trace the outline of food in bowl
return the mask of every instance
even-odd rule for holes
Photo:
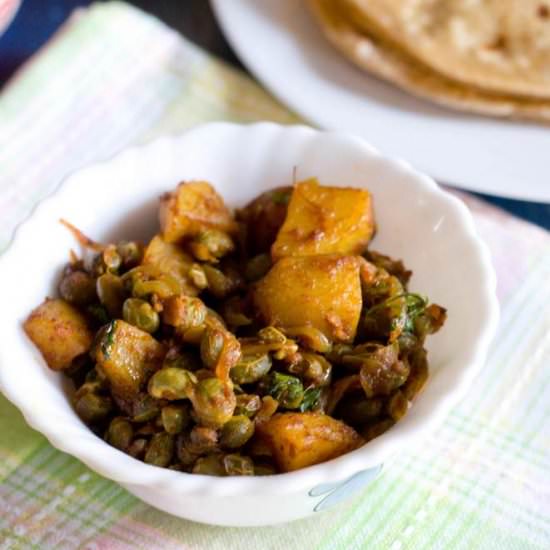
[[[23,327],[50,367],[67,375],[75,383],[74,408],[82,420],[99,436],[118,449],[150,464],[193,473],[216,475],[262,475],[293,471],[334,458],[359,447],[385,431],[406,414],[409,404],[428,378],[425,338],[440,329],[446,318],[445,309],[406,289],[411,274],[401,262],[368,248],[376,227],[371,196],[365,189],[327,187],[312,179],[266,192],[233,214],[211,184],[203,181],[184,182],[160,199],[160,230],[145,247],[136,241],[102,244],[92,241],[67,223],[85,249],[81,258],[72,253],[59,282],[57,298],[48,298],[31,313]]]

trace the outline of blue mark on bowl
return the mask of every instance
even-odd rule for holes
[[[376,478],[382,470],[383,465],[381,463],[379,466],[358,472],[346,480],[341,482],[322,484],[315,487],[308,492],[309,496],[316,497],[327,494],[314,508],[314,512],[318,512],[326,509],[348,498],[353,494],[362,489]]]

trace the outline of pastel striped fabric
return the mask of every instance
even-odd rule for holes
[[[52,448],[42,436],[28,428],[19,412],[0,396],[0,548],[5,549],[196,549],[206,550],[253,549],[465,549],[550,549],[550,235],[469,197],[463,196],[472,210],[479,230],[491,248],[499,279],[502,323],[488,361],[468,395],[435,433],[397,457],[358,499],[320,515],[281,527],[230,529],[199,525],[169,516],[145,505],[112,482],[98,476],[75,459]],[[75,14],[50,44],[23,69],[0,96],[0,249],[6,248],[14,227],[71,171],[94,160],[108,157],[128,144],[147,141],[210,120],[255,121],[263,118],[290,124],[298,120],[246,76],[206,55],[158,22],[123,3],[99,4]]]

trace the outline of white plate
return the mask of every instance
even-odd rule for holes
[[[350,64],[326,42],[300,0],[212,0],[213,7],[228,39],[248,68],[283,102],[310,121],[325,128],[352,132],[367,139],[385,154],[404,158],[442,182],[482,193],[550,203],[550,127],[467,115],[444,109],[415,98],[389,85],[368,76]]]

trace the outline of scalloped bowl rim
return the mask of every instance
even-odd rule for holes
[[[340,132],[321,132],[305,126],[282,126],[272,123],[259,123],[244,125],[221,122],[214,122],[195,127],[180,135],[164,137],[148,144],[128,148],[106,160],[78,170],[65,178],[53,193],[37,205],[25,221],[18,226],[8,248],[0,257],[0,280],[5,266],[9,266],[11,257],[16,255],[19,243],[32,236],[34,220],[43,215],[73,184],[83,180],[83,174],[92,171],[110,171],[152,151],[167,149],[175,142],[185,141],[190,136],[199,132],[214,133],[220,131],[278,133],[301,134],[304,141],[328,136],[358,150],[364,155],[386,164],[388,169],[405,174],[413,186],[431,200],[437,199],[439,206],[444,206],[457,223],[456,230],[467,243],[480,274],[479,335],[463,353],[462,361],[466,367],[456,374],[453,387],[447,387],[420,423],[398,422],[395,427],[357,450],[332,460],[296,471],[272,476],[215,478],[208,476],[178,472],[149,465],[134,459],[110,446],[77,421],[71,426],[60,426],[37,414],[25,398],[24,386],[6,365],[8,361],[7,346],[0,350],[0,388],[6,397],[20,409],[29,425],[43,434],[53,446],[76,457],[96,472],[119,483],[137,486],[149,486],[161,491],[202,496],[232,496],[263,493],[276,495],[293,492],[329,481],[340,480],[368,467],[373,467],[386,461],[409,442],[413,442],[439,424],[454,404],[459,401],[484,363],[498,323],[499,310],[495,292],[496,278],[488,249],[478,236],[470,212],[460,200],[440,188],[433,179],[415,170],[406,162],[384,157],[363,139]]]

